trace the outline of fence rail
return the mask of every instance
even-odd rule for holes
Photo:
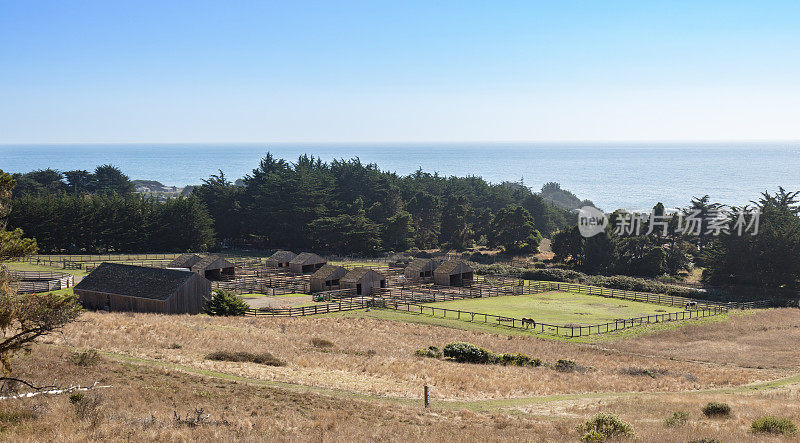
[[[479,322],[527,330],[566,337],[580,337],[607,333],[651,323],[659,323],[709,317],[725,313],[728,309],[721,307],[715,307],[692,310],[687,310],[670,313],[651,315],[626,319],[622,319],[607,323],[591,325],[556,325],[538,322],[530,319],[523,319],[469,311],[456,310],[411,303],[386,300],[375,301],[376,307],[429,315],[437,317]]]
[[[651,303],[656,304],[675,306],[684,306],[687,304],[693,304],[698,307],[707,308],[717,307],[736,308],[740,304],[734,303],[723,303],[678,296],[625,290],[569,283],[544,281],[530,281],[523,291],[527,294],[532,294],[549,291],[560,291],[582,293],[599,296]]]
[[[342,301],[331,303],[309,306],[285,308],[272,308],[252,309],[247,311],[245,315],[252,316],[267,316],[294,317],[329,313],[362,309],[374,306],[374,302],[372,298],[362,297],[363,298],[346,301]]]

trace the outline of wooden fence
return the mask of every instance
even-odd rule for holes
[[[688,304],[692,304],[700,308],[724,307],[727,308],[739,308],[739,305],[747,305],[754,306],[767,303],[765,302],[754,302],[749,304],[727,303],[723,303],[662,294],[632,291],[569,283],[545,281],[529,281],[529,284],[524,287],[523,292],[526,294],[532,294],[550,291],[558,291],[573,292],[598,296],[644,302],[655,304],[674,306],[684,306]]]
[[[72,274],[56,272],[42,271],[21,271],[9,270],[7,272],[14,282],[14,286],[17,288],[17,292],[21,294],[30,293],[46,292],[69,288],[74,285],[74,277]]]
[[[249,316],[268,316],[291,317],[304,316],[362,309],[374,306],[375,303],[373,299],[368,297],[361,297],[361,298],[331,303],[308,306],[285,308],[273,308],[251,309],[245,313]]]
[[[449,318],[521,329],[566,337],[579,337],[607,333],[642,325],[708,317],[722,314],[729,311],[722,307],[715,307],[689,310],[617,320],[609,323],[590,325],[556,325],[497,315],[429,306],[405,302],[386,300],[376,300],[375,305],[378,307],[427,315],[443,318]]]

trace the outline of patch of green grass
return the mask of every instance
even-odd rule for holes
[[[337,317],[366,318],[438,326],[461,330],[498,334],[509,336],[534,336],[545,339],[585,343],[607,342],[622,339],[630,339],[644,335],[648,335],[662,331],[677,329],[687,325],[695,325],[726,320],[728,316],[722,315],[700,319],[638,326],[614,332],[581,337],[572,338],[515,328],[500,326],[479,322],[473,322],[451,318],[441,318],[428,315],[384,309],[373,309],[369,311],[359,310],[322,314],[315,317]]]
[[[589,325],[609,323],[619,319],[624,319],[682,311],[681,309],[647,303],[566,292],[551,292],[542,294],[476,298],[426,304],[428,306],[482,313],[515,318],[532,318],[539,323],[558,325]]]

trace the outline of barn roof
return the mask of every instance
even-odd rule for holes
[[[172,260],[167,266],[169,268],[190,268],[203,259],[202,257],[196,254],[183,254]]]
[[[164,301],[168,299],[185,283],[196,274],[192,272],[179,270],[155,268],[103,262],[74,287],[75,290],[84,290],[112,294]]]
[[[299,264],[303,265],[311,263],[316,263],[325,262],[325,260],[321,257],[316,254],[307,252],[304,252],[299,254],[289,262],[292,264]]]
[[[342,270],[346,272],[347,271],[344,267],[334,265],[326,264],[319,269],[313,274],[311,275],[311,279],[328,280],[330,276],[337,272]]]
[[[407,265],[406,269],[417,270],[422,270],[432,262],[436,262],[432,259],[425,259],[419,258],[421,259],[416,259],[412,261]],[[435,268],[435,263],[434,266]]]
[[[462,261],[444,261],[440,266],[435,269],[434,273],[441,274],[439,273],[451,274],[468,272],[472,272],[472,268]]]
[[[217,269],[232,268],[236,266],[234,264],[221,257],[217,255],[210,255],[203,258],[190,267],[195,272],[199,271],[203,271],[211,269]]]
[[[279,250],[273,254],[268,258],[269,261],[273,261],[278,263],[282,263],[289,262],[294,259],[297,255],[290,251],[283,250]]]
[[[345,276],[340,279],[340,282],[347,283],[355,283],[361,280],[369,274],[373,280],[380,280],[386,278],[382,274],[371,269],[363,268],[356,268],[349,271]]]

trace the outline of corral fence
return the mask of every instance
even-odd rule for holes
[[[357,299],[345,300],[341,300],[337,302],[310,306],[305,306],[286,308],[272,308],[250,309],[245,313],[249,316],[268,316],[291,317],[305,316],[363,309],[375,306],[375,302],[373,298],[369,297],[362,297]]]
[[[567,337],[580,337],[608,333],[641,325],[710,317],[725,313],[727,309],[723,307],[714,307],[689,310],[617,320],[608,323],[591,325],[556,325],[539,322],[529,319],[524,319],[460,310],[449,309],[399,301],[382,299],[374,302],[376,307],[446,318],[490,324]]]
[[[254,293],[269,295],[273,296],[297,293],[306,293],[310,290],[307,283],[283,283],[278,287],[274,282],[254,281],[212,281],[212,289],[229,291],[240,295]]]
[[[749,309],[769,306],[769,301],[747,302],[743,303],[737,302],[724,303],[662,294],[623,290],[569,283],[544,281],[531,281],[523,288],[524,294],[533,294],[551,291],[563,291],[636,301],[673,306],[685,306],[690,305],[697,308],[708,309],[716,307],[730,309]]]
[[[74,277],[72,274],[56,272],[40,271],[22,271],[8,270],[7,273],[14,282],[18,293],[31,293],[46,292],[69,288],[74,285]]]

